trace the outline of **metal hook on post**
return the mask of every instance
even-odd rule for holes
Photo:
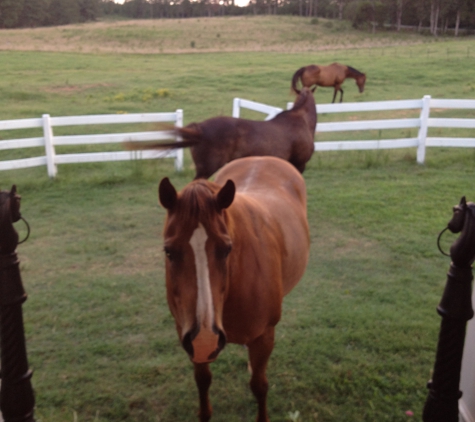
[[[18,246],[19,245],[25,242],[29,238],[30,234],[30,226],[26,219],[25,218],[21,216],[20,218],[25,224],[27,228],[27,232],[26,237],[22,240],[18,242]]]
[[[443,233],[449,229],[449,227],[446,227],[440,232],[438,237],[437,240],[437,245],[439,250],[442,254],[443,255],[450,257],[450,255],[443,251],[440,245],[440,241],[443,234]]]

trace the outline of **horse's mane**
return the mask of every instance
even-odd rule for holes
[[[219,190],[219,186],[212,182],[203,179],[199,179],[186,186],[180,194],[179,201],[179,205],[177,208],[177,217],[188,223],[200,222],[205,226],[209,226],[216,211],[214,195]]]
[[[357,74],[359,76],[364,76],[364,73],[363,73],[352,67],[347,65],[348,70],[352,72]]]
[[[296,99],[292,108],[292,110],[296,110],[304,106],[307,100],[308,94],[309,96],[309,91],[307,88],[303,88],[300,92]]]

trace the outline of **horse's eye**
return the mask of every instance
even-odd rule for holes
[[[218,259],[223,259],[227,258],[232,249],[232,246],[230,245],[226,245],[222,247],[218,247],[216,250],[216,254]]]
[[[173,261],[177,259],[179,255],[176,251],[173,250],[169,247],[165,246],[164,249],[165,254],[167,258],[171,261]]]

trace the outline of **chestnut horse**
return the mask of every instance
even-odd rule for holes
[[[166,257],[166,284],[168,305],[175,321],[180,342],[194,365],[194,374],[199,393],[200,410],[198,419],[202,422],[209,421],[212,413],[208,393],[212,378],[209,363],[214,361],[227,342],[247,345],[252,372],[250,387],[258,402],[257,422],[269,422],[266,403],[268,386],[266,366],[274,346],[274,329],[280,319],[283,298],[298,283],[306,268],[309,252],[309,232],[306,207],[306,189],[304,179],[294,167],[284,160],[273,157],[249,157],[232,161],[219,171],[214,182],[203,179],[192,181],[178,194],[167,177],[159,183],[159,201],[168,210],[164,230],[164,249]]]
[[[364,87],[367,75],[349,66],[337,63],[333,63],[327,66],[313,65],[306,66],[299,69],[293,74],[291,88],[297,93],[301,92],[297,89],[297,85],[299,78],[303,87],[310,87],[313,85],[325,87],[334,87],[334,94],[332,102],[334,104],[338,91],[340,91],[340,103],[342,102],[343,96],[343,91],[341,86],[346,78],[354,78],[361,94],[364,90]]]
[[[225,164],[235,159],[250,156],[275,156],[291,162],[302,174],[314,151],[314,137],[317,120],[315,101],[311,90],[305,89],[299,93],[292,109],[283,111],[268,121],[257,121],[239,118],[221,116],[212,118],[199,123],[192,123],[183,128],[177,128],[175,132],[183,138],[183,142],[145,143],[141,146],[136,143],[128,143],[127,147],[131,149],[141,148],[150,149],[165,149],[191,147],[191,152],[196,168],[195,179],[202,178],[208,178]]]

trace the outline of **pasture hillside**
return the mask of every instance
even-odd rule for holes
[[[94,22],[56,27],[45,27],[29,29],[0,30],[0,50],[43,51],[95,53],[128,53],[151,54],[167,53],[240,52],[262,51],[271,52],[320,52],[338,49],[360,49],[436,42],[440,39],[420,34],[414,31],[400,32],[381,30],[374,34],[352,28],[350,22],[324,19],[314,19],[289,16],[242,16],[238,17],[111,21]]]
[[[431,375],[440,320],[435,310],[443,290],[450,260],[439,253],[435,241],[462,195],[475,202],[473,149],[430,148],[425,166],[416,165],[415,150],[314,153],[305,173],[312,246],[308,270],[300,283],[284,301],[283,319],[277,328],[275,349],[269,364],[269,408],[272,422],[407,422],[420,419],[427,392],[425,385]],[[190,363],[177,341],[174,323],[166,305],[161,234],[164,212],[157,204],[157,184],[166,175],[180,189],[194,177],[194,167],[188,152],[183,173],[175,173],[172,160],[60,165],[57,179],[48,180],[45,167],[0,172],[0,189],[6,190],[15,182],[22,197],[22,213],[33,229],[29,240],[18,248],[24,285],[29,297],[23,307],[30,364],[36,396],[36,420],[44,422],[182,422],[195,421],[198,401]],[[294,98],[289,92],[291,75],[299,66],[340,61],[368,73],[365,93],[359,94],[353,80],[344,83],[345,101],[369,101],[418,98],[428,94],[436,98],[473,98],[475,94],[475,56],[472,39],[427,38],[416,34],[375,34],[336,29],[339,24],[288,17],[244,17],[179,21],[104,22],[55,28],[0,31],[0,120],[36,117],[48,112],[51,116],[184,110],[185,123],[222,114],[230,116],[233,97],[240,97],[282,107]],[[244,348],[229,344],[213,365],[212,403],[215,411],[212,421],[245,422],[255,419],[256,406],[248,387],[247,357]],[[289,33],[321,31],[320,51],[307,38],[291,42],[276,35],[280,27]],[[244,21],[263,31],[274,27],[262,50],[254,46],[265,41],[239,26]],[[14,137],[42,136],[33,130],[0,132],[0,141]],[[41,150],[1,152],[2,159],[39,154]],[[320,88],[316,91],[317,104],[331,101],[332,90]],[[206,24],[211,30],[188,33],[185,25]],[[184,32],[162,32],[157,42],[156,30],[174,25]],[[449,112],[440,109],[436,113],[474,117],[474,111]],[[87,128],[57,128],[57,133],[84,133]],[[456,237],[446,233],[442,244],[446,251]],[[235,43],[236,50],[220,50],[222,40]],[[238,51],[238,40],[249,39],[247,51]],[[376,132],[367,135],[374,138],[387,135]],[[335,117],[318,115],[320,122]],[[25,230],[19,222],[16,226],[23,236]],[[358,45],[358,36],[369,41]],[[468,129],[462,136],[475,136]],[[360,118],[350,112],[348,119]],[[407,115],[399,110],[394,117]],[[414,136],[404,132],[394,136]]]

